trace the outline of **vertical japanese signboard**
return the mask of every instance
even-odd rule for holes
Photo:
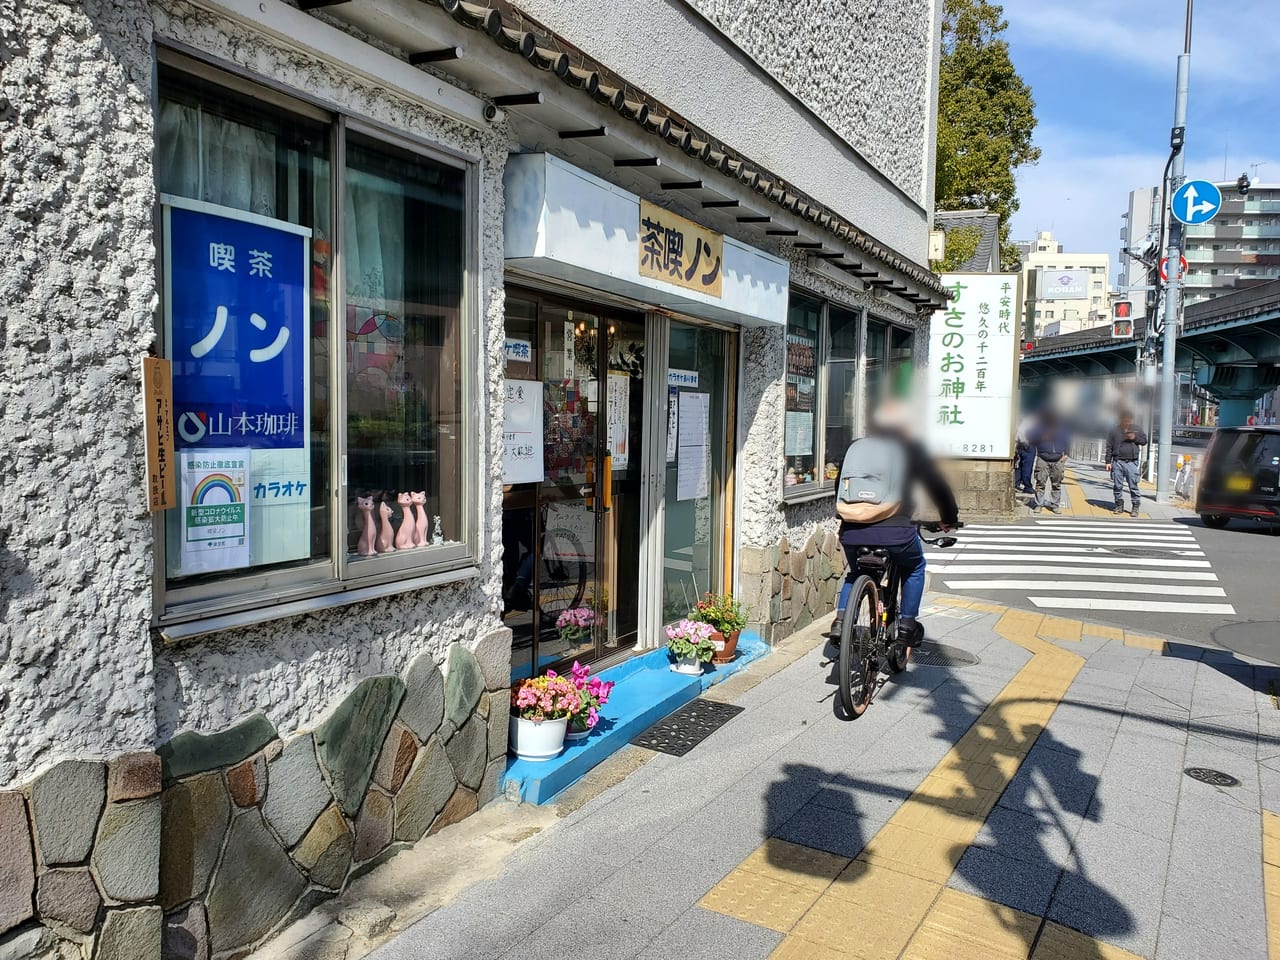
[[[946,308],[931,319],[928,379],[928,421],[931,446],[936,454],[961,458],[1000,459],[1012,457],[1012,439],[1016,402],[1016,370],[1019,323],[1018,274],[943,274],[942,281],[951,296]]]
[[[721,298],[723,278],[723,236],[642,199],[639,210],[639,275]]]
[[[144,357],[142,361],[144,412],[144,432],[146,447],[147,481],[149,509],[153,512],[166,510],[176,505],[176,478],[177,470],[174,447],[171,378],[171,363],[167,360],[155,357]]]
[[[172,371],[175,445],[184,459],[183,486],[178,498],[184,507],[197,506],[196,474],[186,468],[190,454],[207,454],[245,451],[246,552],[224,555],[221,561],[246,566],[300,559],[310,555],[311,475],[310,471],[309,228],[224,207],[163,196],[166,340]],[[186,574],[210,567],[193,565],[185,551],[173,573]]]

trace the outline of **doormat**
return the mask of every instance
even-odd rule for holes
[[[683,756],[744,709],[740,706],[697,698],[651,726],[631,740],[632,744],[676,756]]]

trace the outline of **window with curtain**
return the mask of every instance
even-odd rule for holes
[[[807,294],[791,292],[787,337],[786,425],[784,445],[786,464],[784,498],[795,499],[822,494],[834,488],[845,452],[856,435],[859,418],[859,381],[861,312]]]
[[[330,156],[342,119],[167,53],[161,65],[154,164],[162,216],[164,345],[172,364],[179,506],[165,512],[166,616],[216,610],[221,600],[242,607],[250,594],[277,603],[280,592],[320,593],[345,589],[344,580],[389,579],[470,563],[465,475],[478,450],[464,395],[467,260],[471,231],[470,168],[347,127],[344,156]],[[342,284],[334,285],[336,261],[342,263]],[[340,203],[342,232],[334,235]]]

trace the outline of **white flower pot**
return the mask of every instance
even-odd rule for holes
[[[509,721],[509,736],[511,749],[519,759],[534,761],[546,761],[558,756],[563,749],[568,721],[567,718],[539,721],[528,720],[512,716]]]
[[[696,656],[678,657],[670,669],[674,672],[689,675],[700,675],[703,671],[703,666]]]

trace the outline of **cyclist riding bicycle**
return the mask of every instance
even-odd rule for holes
[[[886,404],[877,412],[869,436],[855,439],[846,453],[837,488],[837,513],[841,520],[840,537],[851,570],[856,570],[859,548],[873,547],[885,550],[901,572],[902,584],[896,638],[908,648],[918,647],[925,633],[918,619],[925,583],[926,562],[919,533],[913,522],[914,505],[912,491],[919,484],[937,509],[943,532],[953,530],[958,523],[958,509],[952,489],[922,445],[906,433],[906,409],[896,404]],[[837,609],[846,610],[851,582],[845,581]],[[832,626],[832,636],[840,637],[840,615]]]

